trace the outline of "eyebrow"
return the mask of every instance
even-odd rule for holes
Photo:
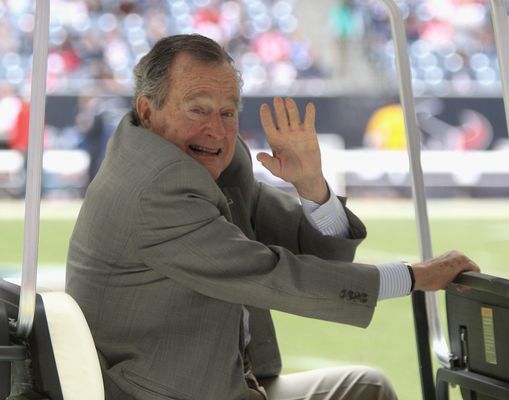
[[[198,91],[193,93],[189,94],[184,97],[184,101],[190,101],[194,100],[198,98],[204,98],[211,99],[213,96],[207,91]],[[228,98],[235,106],[239,111],[241,108],[241,101],[239,97],[240,96],[233,95]]]

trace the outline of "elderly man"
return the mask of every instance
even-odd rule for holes
[[[108,399],[250,400],[255,399],[396,399],[393,388],[380,372],[365,367],[335,368],[279,377],[281,362],[269,310],[276,309],[299,315],[367,327],[378,299],[407,295],[412,289],[431,290],[443,288],[460,272],[479,268],[461,253],[452,252],[432,260],[410,266],[400,262],[375,266],[352,263],[356,247],[366,234],[364,226],[330,190],[322,174],[319,148],[314,127],[315,110],[312,104],[307,105],[302,123],[295,101],[274,98],[274,115],[268,104],[261,107],[260,118],[273,154],[260,153],[257,157],[270,172],[295,186],[301,201],[254,180],[249,152],[238,134],[241,80],[228,54],[216,43],[200,35],[179,35],[161,39],[135,68],[135,108],[122,121],[111,139],[101,169],[89,187],[71,239],[67,268],[67,289],[82,308],[94,336],[103,372]]]

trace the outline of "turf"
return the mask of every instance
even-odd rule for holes
[[[402,400],[420,399],[415,339],[410,299],[402,298],[379,302],[370,328],[364,329],[298,317],[278,312],[274,312],[274,317],[286,372],[336,365],[355,364],[366,364],[380,368],[389,376]],[[466,212],[458,212],[465,204],[448,201],[430,208],[432,241],[435,254],[454,248],[464,251],[479,263],[484,272],[509,278],[509,269],[506,265],[509,230],[509,207],[500,202],[484,202],[466,203]],[[380,262],[404,259],[412,262],[420,259],[416,225],[412,217],[412,209],[408,202],[394,202],[388,207],[386,202],[353,203],[352,207],[365,221],[369,234],[357,253],[357,260],[367,262]],[[40,233],[39,260],[41,270],[48,265],[64,265],[68,243],[78,206],[73,204],[70,212],[53,205],[50,212],[43,208]],[[0,275],[18,269],[22,259],[22,249],[23,225],[19,205],[12,208],[0,204],[5,212],[0,212]],[[451,396],[451,400],[459,400],[460,396],[455,389]]]
[[[39,252],[39,262],[42,264],[57,264],[64,265],[67,252],[67,247],[74,223],[72,220],[46,220],[41,220],[40,227]],[[0,265],[14,267],[21,265],[23,248],[23,223],[18,220],[0,220]]]

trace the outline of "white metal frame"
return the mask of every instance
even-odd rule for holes
[[[509,47],[506,42],[509,37],[509,20],[505,0],[489,0],[489,5],[493,23],[495,38],[502,88],[502,93],[504,101],[506,119],[508,134],[509,136]]]
[[[18,336],[27,337],[30,333],[33,323],[35,308],[37,269],[40,209],[44,121],[45,115],[47,65],[49,26],[49,0],[36,0],[36,7],[35,26],[34,33],[34,47],[30,107],[30,119],[25,208],[24,242],[21,286],[19,312],[16,327]]]
[[[433,257],[432,247],[423,176],[420,157],[420,132],[418,128],[415,109],[407,40],[405,27],[401,12],[394,0],[382,0],[388,11],[395,50],[395,57],[399,83],[400,100],[404,114],[407,142],[407,148],[410,166],[412,189],[419,239],[421,259],[426,260]],[[436,292],[425,292],[428,323],[432,348],[439,362],[444,366],[450,367],[452,356],[447,344],[439,315],[437,296]]]
[[[388,10],[395,50],[395,56],[399,83],[400,99],[403,110],[407,137],[407,148],[412,179],[412,190],[418,229],[421,258],[425,260],[433,256],[428,216],[424,189],[423,174],[420,159],[420,133],[417,124],[412,87],[411,73],[405,27],[399,8],[394,0],[381,0]],[[509,38],[509,27],[505,0],[489,0],[490,11],[492,15],[503,93],[507,126],[509,135],[509,46],[505,43],[504,38]],[[432,292],[425,292],[427,315],[431,345],[437,359],[442,366],[451,367],[452,355],[449,349],[441,322],[436,293]]]

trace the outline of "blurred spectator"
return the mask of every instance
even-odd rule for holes
[[[10,140],[11,133],[14,129],[18,119],[18,115],[21,111],[22,103],[21,99],[15,94],[14,86],[0,82],[0,114],[3,118],[0,118],[0,149],[8,147],[8,143]]]
[[[8,133],[7,142],[7,148],[19,151],[26,155],[28,150],[30,134],[30,105],[29,101],[19,97],[19,105],[14,112],[14,114],[10,117],[13,118],[13,122]],[[49,137],[47,128],[45,125],[43,135],[43,145],[47,146]]]
[[[129,104],[122,98],[104,98],[96,96],[82,96],[79,100],[75,125],[82,139],[78,147],[89,154],[89,161],[88,177],[90,182],[94,178],[104,157],[107,142],[114,131],[118,123],[129,107]]]
[[[339,58],[338,63],[340,75],[344,75],[347,71],[346,67],[350,58],[350,47],[357,45],[353,40],[358,36],[362,29],[362,26],[360,26],[353,0],[337,0],[329,12],[329,23],[333,36],[334,34],[339,51]]]
[[[29,136],[30,110],[30,106],[29,102],[24,100],[20,100],[20,106],[16,115],[14,123],[11,128],[9,133],[8,142],[8,147],[13,150],[17,150],[26,153],[28,150]]]

